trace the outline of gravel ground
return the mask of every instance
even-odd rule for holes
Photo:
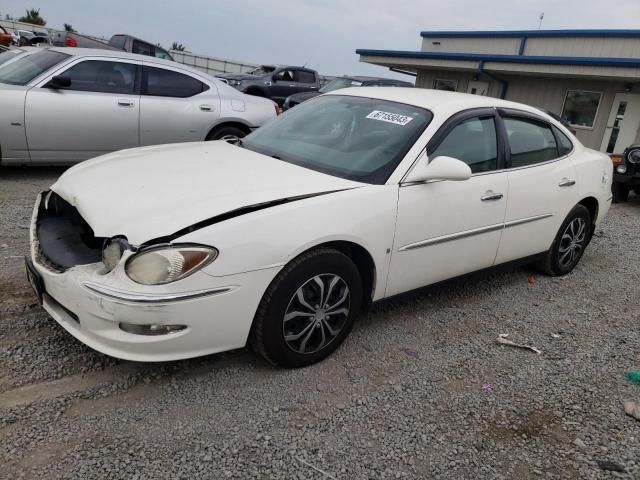
[[[21,257],[28,252],[28,224],[34,197],[60,174],[62,169],[3,169],[0,180],[0,478],[156,479],[231,478],[247,479],[518,478],[640,478],[640,422],[624,415],[623,400],[640,400],[640,386],[627,382],[625,372],[640,367],[640,197],[613,207],[575,272],[564,278],[543,277],[526,268],[488,274],[425,290],[414,296],[377,306],[360,320],[343,346],[328,360],[309,368],[288,371],[272,368],[246,350],[165,364],[140,364],[115,360],[93,351],[73,339],[38,307],[25,279]],[[495,344],[500,333],[543,350],[541,354]]]

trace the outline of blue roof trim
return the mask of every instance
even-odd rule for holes
[[[587,66],[618,67],[640,67],[640,58],[618,58],[596,57],[569,57],[547,56],[508,55],[502,54],[482,54],[406,51],[357,49],[356,54],[369,56],[434,59],[447,60],[488,62],[513,63],[538,64],[564,65]]]
[[[441,38],[487,38],[494,37],[505,38],[536,37],[605,37],[640,38],[640,30],[629,30],[584,29],[582,30],[526,30],[504,31],[422,31],[420,35],[424,38],[438,37]]]

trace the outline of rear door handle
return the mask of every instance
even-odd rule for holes
[[[200,105],[200,107],[199,107],[201,111],[209,112],[213,111],[213,107],[210,105]]]
[[[575,180],[571,180],[567,178],[563,178],[559,184],[557,184],[561,187],[568,187],[572,186],[576,184],[576,182]]]
[[[481,201],[494,201],[499,200],[503,198],[503,194],[501,193],[496,193],[492,191],[488,191],[481,197]]]
[[[118,103],[119,106],[124,107],[132,107],[134,106],[134,102],[130,100],[123,99],[119,99],[117,103]]]

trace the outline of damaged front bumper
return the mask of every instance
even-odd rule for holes
[[[103,240],[88,237],[82,218],[69,222],[63,217],[56,224],[53,217],[50,193],[40,194],[35,205],[30,228],[31,264],[35,280],[29,275],[31,284],[40,282],[40,295],[43,307],[58,323],[77,339],[94,349],[111,356],[134,361],[167,361],[193,357],[243,347],[246,343],[253,318],[262,294],[276,273],[276,268],[240,274],[216,277],[201,271],[171,284],[155,286],[139,285],[130,280],[120,267],[108,273],[94,251],[92,257],[86,252]],[[69,250],[82,241],[86,247],[80,257]],[[38,237],[54,223],[57,236]],[[140,330],[139,325],[153,328],[154,334],[131,333]],[[174,330],[161,327],[177,325],[181,328]],[[69,234],[63,227],[67,224],[71,225]]]

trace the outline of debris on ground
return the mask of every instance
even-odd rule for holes
[[[627,379],[632,382],[635,383],[640,384],[640,371],[634,370],[627,372]]]
[[[533,275],[528,277],[528,283],[532,285],[538,284],[537,283],[537,279],[535,275]]]
[[[529,345],[519,344],[512,341],[507,338],[509,334],[499,334],[497,339],[497,343],[504,345],[512,346],[518,348],[531,350],[537,354],[543,353],[538,349],[534,347]]]
[[[619,472],[623,473],[626,472],[625,467],[617,463],[610,461],[598,461],[598,464],[601,469],[607,471]]]
[[[625,401],[624,404],[624,410],[627,415],[632,417],[638,420],[640,420],[640,405],[633,401]]]
[[[561,335],[556,333],[552,333],[551,336],[552,338],[556,339],[561,338]]]
[[[490,383],[487,383],[482,385],[482,389],[486,391],[492,391],[494,387],[494,384]]]

